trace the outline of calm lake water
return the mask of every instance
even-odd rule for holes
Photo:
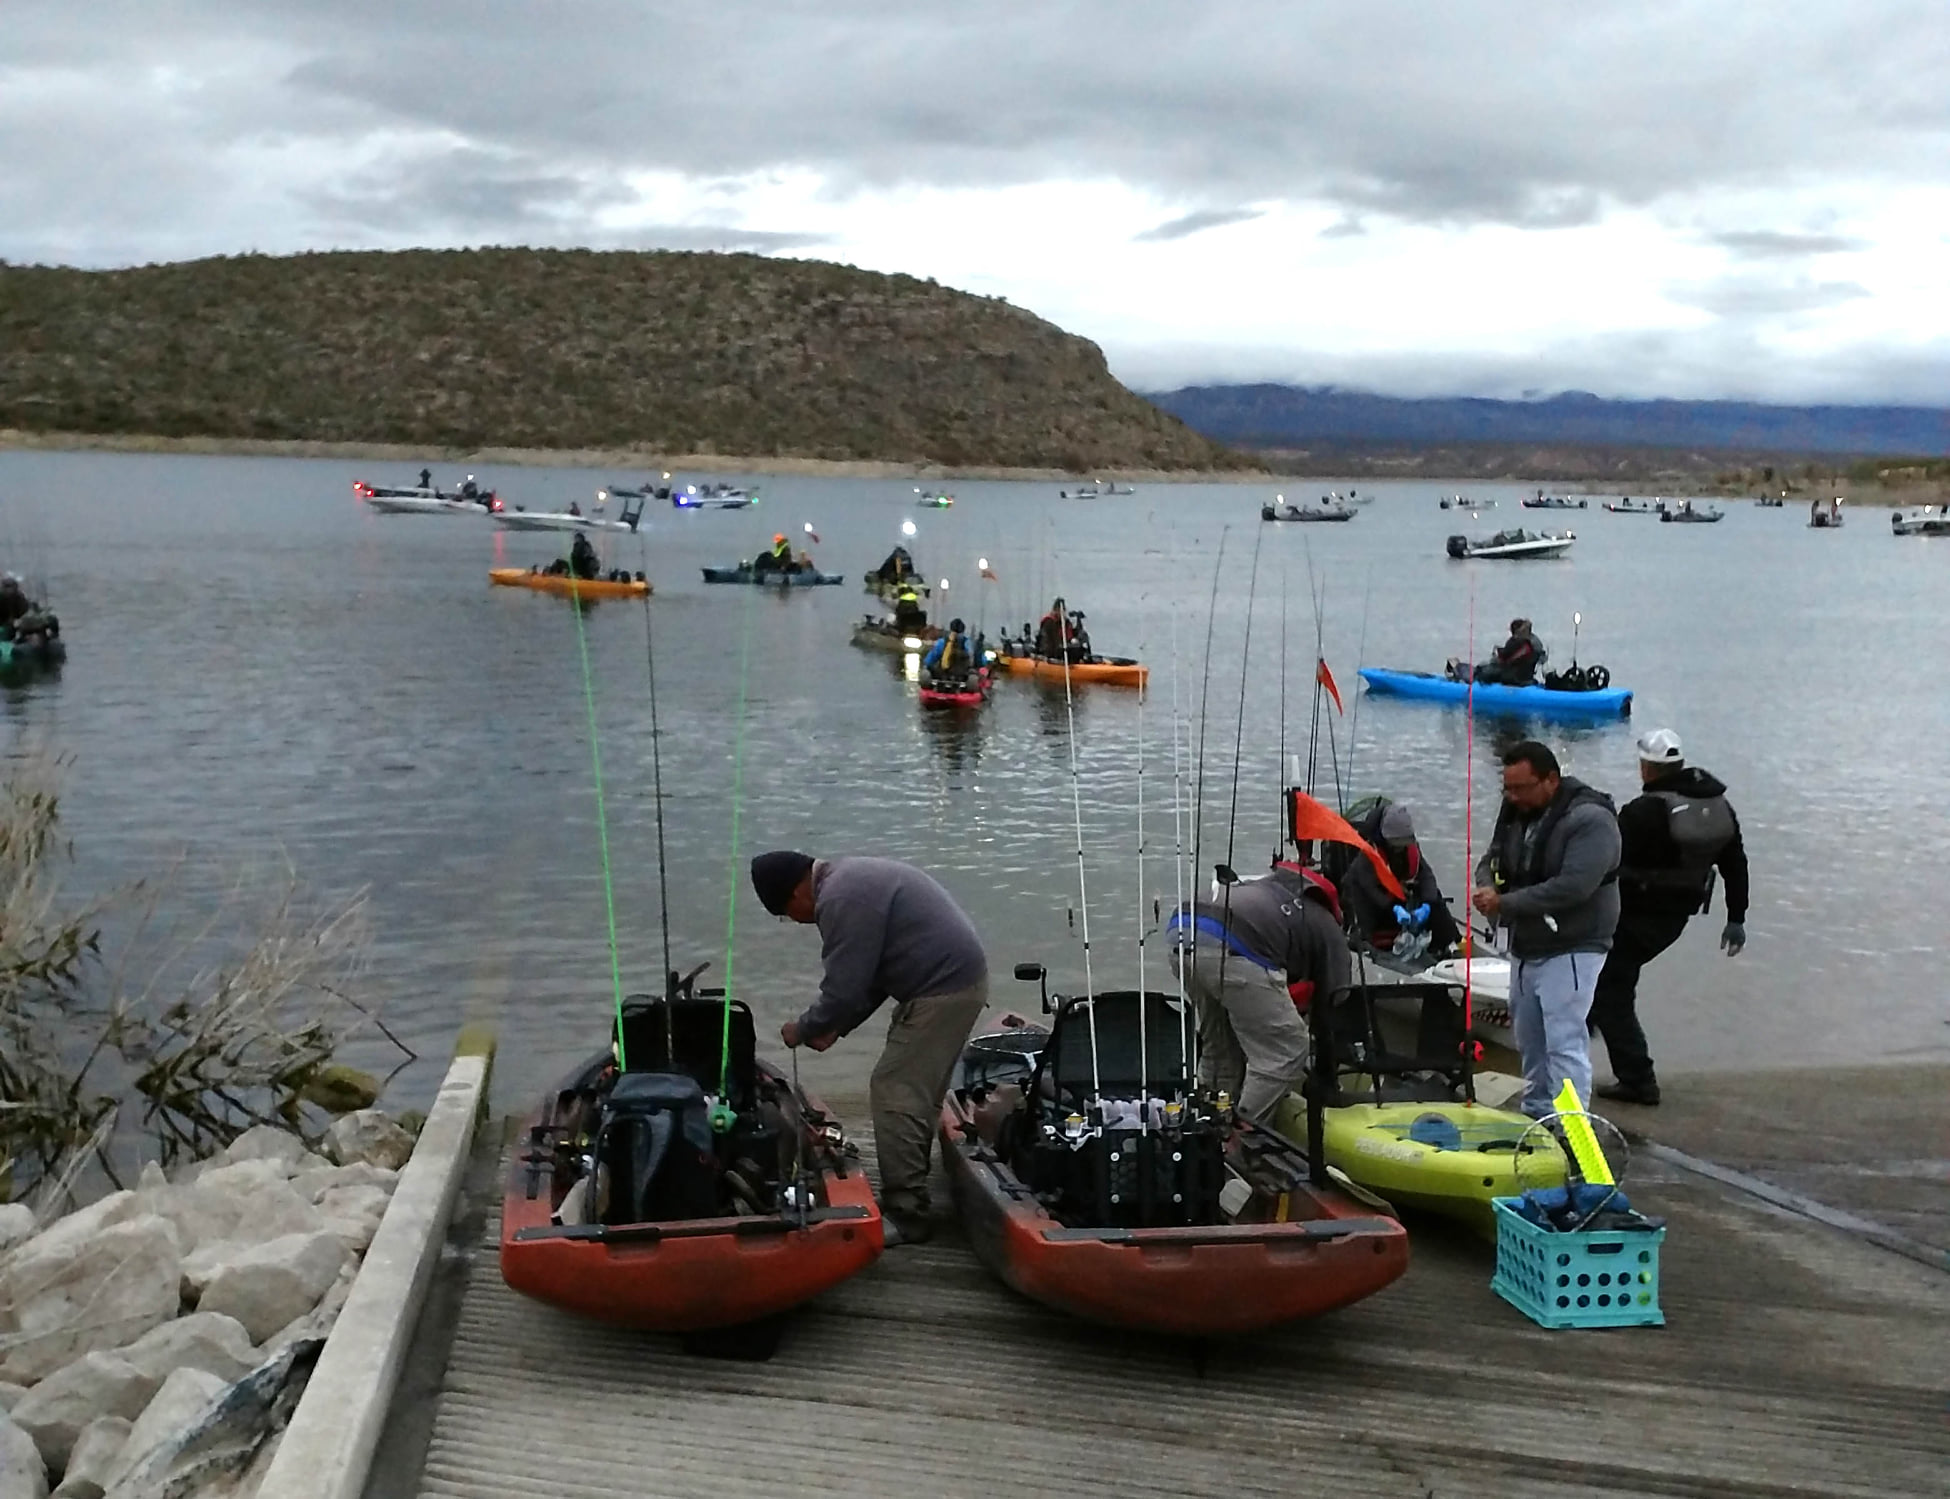
[[[1755,870],[1748,950],[1736,961],[1717,953],[1718,908],[1649,972],[1641,1003],[1663,1071],[1950,1056],[1940,863],[1950,840],[1950,698],[1933,666],[1950,623],[1950,542],[1892,538],[1883,512],[1858,512],[1839,534],[1807,529],[1805,510],[1733,507],[1722,525],[1687,528],[1601,512],[1525,515],[1515,486],[1469,489],[1502,502],[1475,522],[1437,509],[1446,485],[1353,483],[1376,500],[1348,526],[1260,526],[1258,503],[1348,485],[1146,486],[1128,498],[1065,503],[1054,484],[955,483],[953,511],[920,510],[911,483],[767,478],[755,511],[691,514],[653,507],[641,538],[612,539],[613,557],[652,578],[674,963],[726,965],[769,1033],[818,983],[817,934],[771,921],[748,892],[743,860],[769,846],[889,854],[929,867],[959,896],[988,938],[1001,1002],[1034,1004],[1007,967],[1038,958],[1066,981],[1081,978],[1069,721],[1062,692],[1005,680],[987,711],[964,722],[923,713],[898,660],[850,646],[861,577],[914,521],[913,553],[971,625],[1033,620],[1057,591],[1085,610],[1098,648],[1152,662],[1152,694],[1080,687],[1073,718],[1098,981],[1136,978],[1136,931],[1174,893],[1172,737],[1196,740],[1206,698],[1203,859],[1261,868],[1276,839],[1282,708],[1289,753],[1307,747],[1317,592],[1326,652],[1348,702],[1334,746],[1355,795],[1381,789],[1408,803],[1451,894],[1463,884],[1467,725],[1457,710],[1361,697],[1358,664],[1430,668],[1495,644],[1512,614],[1530,615],[1561,664],[1582,610],[1578,655],[1638,693],[1632,720],[1587,727],[1477,723],[1473,780],[1479,836],[1497,805],[1497,741],[1538,729],[1576,774],[1622,797],[1636,784],[1633,735],[1663,724],[1731,787]],[[610,994],[592,758],[575,616],[563,600],[487,586],[487,568],[546,561],[567,538],[501,532],[481,518],[379,516],[353,497],[351,481],[406,482],[417,464],[0,452],[0,547],[52,594],[72,653],[61,677],[4,694],[6,746],[41,743],[69,757],[64,822],[77,854],[66,888],[85,895],[175,867],[166,912],[186,923],[225,892],[291,868],[321,900],[367,891],[374,937],[365,989],[425,1058],[396,1084],[402,1100],[430,1095],[458,1024],[481,1019],[499,1027],[498,1102],[514,1104],[599,1042]],[[644,608],[610,602],[584,615],[626,985],[653,988],[660,965]],[[775,593],[702,585],[699,565],[732,561],[810,522],[846,587]],[[1443,538],[1522,521],[1578,531],[1573,556],[1555,563],[1451,562]],[[500,467],[479,477],[530,508],[555,508],[622,473]],[[865,1035],[807,1063],[809,1082],[857,1093],[878,1047]],[[1250,600],[1237,822],[1230,816]],[[1137,819],[1140,734],[1146,850],[1140,878]],[[1215,575],[1219,586],[1209,675],[1204,642]]]

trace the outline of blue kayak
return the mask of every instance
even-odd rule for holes
[[[1632,691],[1618,688],[1579,692],[1548,689],[1540,686],[1516,687],[1478,682],[1474,687],[1474,704],[1480,711],[1626,717],[1631,713]],[[1469,698],[1472,685],[1443,676],[1425,673],[1363,668],[1359,673],[1371,692],[1461,704]]]

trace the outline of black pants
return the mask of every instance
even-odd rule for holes
[[[1617,1081],[1627,1087],[1641,1087],[1655,1083],[1655,1070],[1644,1032],[1635,1011],[1636,990],[1642,968],[1677,941],[1690,915],[1638,914],[1621,918],[1598,980],[1589,1019],[1591,1028],[1602,1034]]]

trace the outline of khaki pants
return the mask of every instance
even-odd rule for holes
[[[1309,1032],[1279,976],[1203,937],[1196,940],[1195,962],[1187,962],[1182,948],[1172,950],[1173,969],[1181,969],[1197,1018],[1200,1049],[1198,1074],[1201,1085],[1230,1092],[1240,1114],[1257,1121],[1267,1117],[1285,1094],[1301,1084],[1308,1062]]]
[[[871,1075],[869,1095],[879,1163],[882,1208],[905,1215],[924,1216],[930,1207],[929,1180],[932,1145],[939,1126],[940,1108],[971,1031],[988,1001],[987,980],[961,991],[915,998],[895,1005],[883,1051]]]

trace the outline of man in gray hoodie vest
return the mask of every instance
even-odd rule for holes
[[[1591,1075],[1587,1023],[1598,978],[1618,921],[1620,834],[1611,798],[1562,773],[1553,752],[1539,741],[1521,741],[1502,754],[1504,799],[1487,852],[1476,870],[1475,909],[1508,929],[1512,960],[1511,1014],[1526,1079],[1522,1110],[1536,1118],[1553,1112],[1555,1095],[1568,1078],[1584,1106],[1591,1101]]]
[[[870,1079],[870,1099],[879,1164],[883,1216],[888,1245],[924,1242],[930,1235],[930,1157],[943,1099],[970,1032],[987,1002],[987,960],[972,922],[938,883],[918,868],[893,860],[860,856],[818,860],[802,853],[774,850],[751,860],[753,887],[769,913],[820,929],[824,974],[817,999],[780,1032],[785,1045],[822,1051],[863,1023],[889,997],[896,1002],[884,1049]]]

